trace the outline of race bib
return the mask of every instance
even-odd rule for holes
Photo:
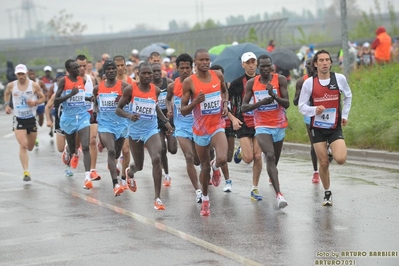
[[[79,89],[79,92],[75,95],[71,97],[66,101],[68,107],[80,107],[85,106],[85,90],[83,89]],[[66,90],[66,95],[70,94],[72,90]]]
[[[258,102],[266,98],[270,98],[271,97],[266,89],[263,91],[255,91],[254,94],[254,98],[255,96],[254,102]],[[276,101],[275,100],[271,103],[266,105],[261,105],[257,110],[261,112],[263,112],[275,110],[278,108],[278,105]],[[275,89],[273,89],[273,91],[276,95],[277,94],[277,90]]]
[[[116,93],[100,93],[98,97],[99,99],[99,108],[100,112],[115,112],[118,103],[115,101],[118,96],[118,94]]]
[[[166,104],[166,100],[167,92],[165,91],[166,92],[161,92],[158,98],[158,104],[161,110],[163,110],[167,109]]]
[[[329,109],[325,109],[321,114],[317,115],[315,115],[313,125],[316,127],[322,128],[329,129],[333,127],[335,123],[336,113],[336,108],[327,108]]]
[[[202,115],[211,115],[221,113],[221,108],[220,106],[221,102],[221,98],[220,91],[212,93],[206,94],[205,95],[205,101],[200,104],[201,112]]]
[[[149,99],[139,98],[135,97],[132,106],[132,113],[136,113],[140,115],[140,119],[151,120],[155,118],[156,116],[156,104],[155,100],[151,99]]]
[[[177,113],[177,117],[180,118],[187,117],[185,118],[190,117],[192,116],[192,113],[188,114],[189,115],[183,116],[181,113],[181,99],[179,98],[175,98],[174,101],[174,105]]]
[[[24,119],[33,117],[33,112],[32,108],[31,108],[27,105],[20,105],[16,106],[17,113],[17,117]]]

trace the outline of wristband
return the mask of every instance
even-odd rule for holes
[[[9,102],[5,102],[4,105],[5,106],[9,105]]]

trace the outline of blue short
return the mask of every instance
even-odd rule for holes
[[[174,133],[175,137],[179,137],[186,138],[192,140],[193,140],[193,133],[192,128],[176,128]]]
[[[66,114],[61,115],[60,122],[60,126],[63,131],[68,135],[73,133],[79,131],[84,128],[90,126],[90,117],[89,113],[86,112],[82,114],[83,115],[69,117],[65,115]]]
[[[98,132],[101,133],[110,133],[114,135],[115,140],[116,140],[120,138],[125,138],[127,134],[127,126],[125,125],[120,125],[112,124],[107,126],[103,126],[105,125],[99,123],[98,126]]]
[[[132,140],[139,141],[143,141],[145,144],[153,135],[158,134],[159,134],[159,129],[157,128],[153,129],[152,129],[148,131],[147,131],[145,135],[135,134],[134,132],[130,132],[129,130],[129,136]]]
[[[44,114],[45,110],[45,105],[40,105],[38,106],[37,107],[36,114],[39,115]]]
[[[285,133],[286,128],[271,128],[263,127],[260,127],[256,128],[255,136],[257,136],[259,134],[267,134],[272,136],[273,140],[273,142],[279,142],[283,140],[286,134]]]
[[[225,129],[223,128],[219,128],[221,129],[217,129],[213,134],[208,135],[198,136],[194,134],[194,141],[197,145],[202,146],[208,146],[210,144],[212,137],[216,134],[220,132],[225,132]]]
[[[308,125],[310,125],[311,119],[311,117],[307,116],[303,116],[305,124]]]

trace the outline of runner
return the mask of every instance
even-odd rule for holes
[[[84,80],[85,84],[85,97],[90,98],[90,100],[86,101],[86,109],[91,116],[90,123],[90,156],[91,160],[90,165],[90,177],[92,181],[96,181],[101,180],[101,176],[97,173],[96,169],[97,157],[98,153],[97,152],[97,137],[98,129],[96,116],[93,112],[93,104],[92,100],[94,84],[96,83],[95,79],[90,75],[86,74],[87,59],[85,55],[79,55],[76,57],[76,61],[79,65],[79,76]]]
[[[136,190],[137,186],[134,176],[136,172],[142,170],[144,161],[144,145],[146,146],[152,161],[152,169],[155,194],[154,209],[159,210],[165,210],[165,207],[160,198],[160,194],[162,183],[161,154],[162,145],[161,143],[156,116],[160,117],[163,122],[165,123],[169,130],[168,134],[172,134],[173,130],[168,120],[164,115],[157,104],[157,100],[161,90],[151,83],[153,78],[153,72],[150,63],[142,63],[139,68],[140,82],[132,84],[132,88],[128,87],[123,91],[123,95],[119,102],[116,110],[116,114],[122,117],[128,118],[130,148],[133,158],[133,162],[126,171],[127,182],[131,190]],[[125,112],[124,107],[130,102],[131,106],[131,112]]]
[[[262,151],[255,136],[254,115],[254,111],[242,112],[241,108],[246,91],[245,88],[248,81],[256,76],[257,60],[256,55],[251,52],[246,52],[241,57],[242,66],[245,73],[241,76],[235,79],[231,84],[229,88],[229,95],[232,106],[233,115],[237,117],[240,121],[240,127],[236,132],[240,144],[237,149],[234,155],[234,161],[239,164],[241,160],[248,164],[253,162],[252,179],[252,187],[250,195],[250,199],[259,201],[264,198],[259,193],[258,187],[262,168],[262,156],[261,158]],[[251,97],[249,104],[253,104],[253,97]]]
[[[44,84],[47,90],[47,94],[45,95],[46,99],[47,100],[51,98],[51,97],[54,92],[54,85],[56,80],[52,75],[52,70],[51,66],[45,66],[44,68],[45,76],[44,76],[40,79]],[[52,138],[53,136],[53,130],[51,127],[50,130],[49,134]]]
[[[69,75],[62,78],[59,82],[54,101],[55,106],[62,104],[63,112],[60,121],[61,129],[65,132],[65,136],[68,144],[65,151],[64,161],[70,164],[73,169],[77,168],[79,157],[79,151],[76,147],[76,134],[78,134],[82,147],[84,157],[85,179],[83,189],[90,189],[93,187],[90,175],[90,163],[91,161],[89,148],[90,136],[90,116],[87,111],[85,101],[90,99],[85,98],[85,88],[83,78],[79,76],[79,64],[74,60],[70,59],[65,62],[65,67],[69,74]]]
[[[162,59],[161,55],[157,52],[152,52],[149,57],[148,61],[151,65],[155,63],[162,64]],[[167,72],[163,70],[162,71],[162,78],[166,78],[167,76]]]
[[[260,71],[260,75],[256,76],[247,82],[246,86],[246,90],[241,109],[244,113],[254,110],[254,114],[255,136],[262,151],[265,155],[268,175],[276,193],[277,205],[278,208],[283,208],[287,206],[287,202],[280,190],[277,166],[281,152],[285,135],[285,129],[288,125],[288,121],[286,117],[286,110],[289,106],[289,103],[286,78],[278,74],[272,73],[272,61],[269,55],[261,55],[258,59],[258,67]],[[249,103],[252,96],[254,100],[253,104]]]
[[[118,55],[113,58],[113,60],[115,63],[117,69],[117,73],[116,80],[118,80],[122,81],[131,85],[136,82],[136,81],[127,75],[127,71],[126,66],[125,59],[122,55]],[[128,132],[126,132],[125,140],[122,149],[122,153],[119,159],[121,163],[121,169],[125,169],[129,167],[130,163],[130,158],[129,137]],[[128,187],[126,181],[125,171],[122,171],[121,177],[122,181],[122,187],[125,189],[129,188]],[[129,110],[129,105],[126,105],[124,109],[124,110],[128,112]],[[125,88],[124,86],[123,89]]]
[[[172,83],[168,85],[166,103],[168,111],[168,118],[173,117],[175,128],[175,135],[185,157],[187,173],[194,188],[196,193],[196,203],[202,203],[202,192],[199,188],[197,172],[195,166],[195,165],[199,165],[199,160],[195,150],[195,144],[193,140],[193,135],[192,128],[194,119],[191,113],[185,116],[181,115],[181,102],[183,81],[192,74],[192,70],[193,60],[190,55],[185,53],[178,56],[176,60],[177,68],[179,72],[179,77]]]
[[[320,180],[317,163],[317,159],[314,148],[310,129],[310,122],[311,118],[308,116],[304,116],[304,120],[311,145],[311,149],[310,153],[314,171],[312,178],[312,182],[314,183],[318,183],[321,181]],[[314,69],[312,64],[312,59],[307,59],[306,62],[305,66],[307,71],[307,74],[306,74],[297,81],[296,86],[295,98],[294,98],[293,102],[295,106],[298,106],[298,102],[302,86],[305,80],[314,75]]]
[[[158,126],[160,133],[161,141],[162,145],[161,160],[162,164],[165,174],[163,182],[164,186],[171,186],[171,178],[169,174],[169,170],[167,154],[168,150],[172,154],[177,154],[177,141],[175,136],[171,134],[167,134],[168,129],[164,126],[164,122],[158,118]],[[153,70],[153,84],[159,88],[161,92],[158,98],[158,105],[162,111],[165,116],[169,119],[167,115],[168,110],[166,104],[167,88],[169,84],[173,83],[173,80],[166,78],[162,78],[161,73],[161,65],[158,63],[152,63],[151,66]],[[173,119],[170,123],[174,129]]]
[[[212,182],[215,187],[219,185],[221,176],[219,167],[223,167],[227,162],[227,152],[228,146],[226,137],[224,131],[225,123],[223,117],[228,115],[228,93],[224,81],[224,75],[219,71],[209,70],[210,64],[210,56],[206,49],[198,49],[195,54],[194,60],[196,67],[196,73],[185,79],[183,83],[183,93],[181,101],[181,111],[182,115],[189,115],[193,110],[194,121],[193,128],[194,140],[201,167],[200,177],[203,190],[202,205],[200,214],[204,216],[210,215],[210,207],[208,191],[208,186],[210,179],[211,166],[213,171]],[[216,151],[216,159],[210,162],[210,150],[213,146]],[[191,98],[191,104],[188,103]]]
[[[26,74],[28,71],[26,66],[22,64],[18,64],[15,68],[15,73],[17,77],[17,81],[9,82],[4,93],[4,101],[6,114],[14,113],[13,130],[15,132],[15,136],[19,144],[19,156],[24,173],[23,174],[23,181],[31,181],[31,176],[28,169],[29,165],[28,150],[32,151],[35,144],[37,134],[36,117],[36,112],[37,106],[41,104],[45,101],[45,97],[40,86],[36,83],[28,79]],[[13,110],[9,105],[11,96],[12,94]]]
[[[119,157],[125,138],[127,130],[127,120],[115,114],[115,112],[118,101],[122,95],[122,90],[131,85],[116,79],[117,67],[114,61],[110,60],[105,60],[103,67],[106,77],[106,81],[103,81],[98,85],[94,87],[93,94],[96,99],[95,104],[95,110],[98,110],[98,129],[100,141],[108,151],[108,166],[111,176],[113,184],[114,196],[119,196],[124,190],[123,186],[120,185],[118,179],[118,173],[115,160]]]
[[[346,126],[351,105],[352,97],[351,90],[344,75],[338,73],[330,72],[332,61],[329,52],[325,50],[319,50],[313,58],[313,64],[316,74],[312,78],[308,78],[304,83],[302,87],[298,103],[299,111],[303,114],[311,117],[310,127],[313,144],[319,163],[319,173],[325,192],[324,200],[322,206],[332,206],[332,194],[330,188],[330,180],[329,165],[327,149],[327,143],[329,143],[334,160],[339,164],[343,164],[346,162],[347,152],[346,145],[343,137],[341,125]],[[341,110],[341,93],[343,93],[343,107]]]

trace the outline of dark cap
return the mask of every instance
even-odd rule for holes
[[[114,61],[108,59],[106,60],[105,61],[102,68],[103,68],[104,72],[106,71],[108,67],[112,66],[116,68],[116,63],[115,65]]]

